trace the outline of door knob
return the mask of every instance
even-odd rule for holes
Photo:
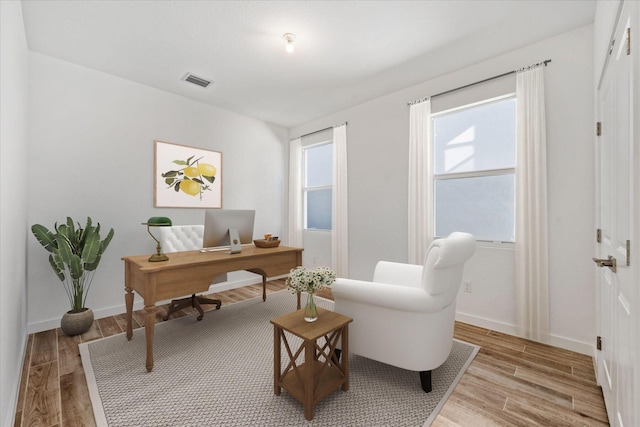
[[[616,273],[617,271],[616,258],[612,257],[614,256],[609,255],[608,258],[604,259],[599,259],[594,257],[593,260],[597,265],[599,267],[608,267],[610,268],[612,272]]]

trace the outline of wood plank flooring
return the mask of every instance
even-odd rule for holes
[[[433,427],[534,426],[608,426],[607,416],[601,391],[595,380],[592,358],[580,354],[462,323],[456,323],[455,337],[482,347],[478,354],[434,422]],[[59,329],[30,334],[27,345],[14,426],[68,426],[89,427],[95,424],[77,344],[124,332],[125,314],[120,315],[98,319],[87,333],[74,337],[65,336]],[[220,299],[224,305],[260,296],[262,292],[260,284],[212,294],[211,297]],[[285,290],[284,280],[274,280],[267,283],[267,293]],[[134,312],[134,328],[139,328],[143,321],[143,311]],[[197,313],[194,309],[186,309],[174,315],[178,317]],[[332,299],[330,290],[325,289],[319,295]],[[157,317],[157,322],[162,322],[161,313]]]

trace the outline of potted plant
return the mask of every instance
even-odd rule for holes
[[[100,240],[100,224],[93,225],[90,216],[83,228],[78,221],[76,228],[72,219],[68,216],[66,224],[54,225],[55,233],[42,225],[36,224],[31,227],[32,232],[40,244],[50,253],[49,262],[57,277],[62,281],[72,309],[64,315],[61,322],[61,327],[64,333],[70,336],[86,332],[92,325],[94,318],[92,310],[85,307],[85,302],[95,271],[99,264],[102,255],[112,239],[114,232],[112,227],[104,240]]]

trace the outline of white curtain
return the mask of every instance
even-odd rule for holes
[[[516,178],[516,234],[515,255],[517,327],[522,336],[539,341],[545,341],[549,333],[548,241],[547,234],[547,183],[546,160],[546,140],[543,67],[538,67],[518,72],[516,89],[517,103],[517,155]]]
[[[288,222],[288,245],[294,247],[303,247],[303,232],[302,178],[302,161],[301,138],[297,138],[290,141],[289,166],[289,199]]]
[[[408,192],[408,262],[414,264],[423,264],[426,251],[433,238],[433,192],[427,187],[431,181],[432,169],[430,158],[431,144],[431,107],[430,99],[410,105],[409,173]]]
[[[347,181],[347,141],[346,124],[334,127],[333,132],[333,182],[332,205],[332,266],[338,277],[349,277],[348,262],[348,205],[347,194],[348,190]]]

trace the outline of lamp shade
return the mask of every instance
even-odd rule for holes
[[[170,218],[166,217],[150,217],[146,223],[142,223],[142,225],[153,226],[172,226],[172,222]]]

